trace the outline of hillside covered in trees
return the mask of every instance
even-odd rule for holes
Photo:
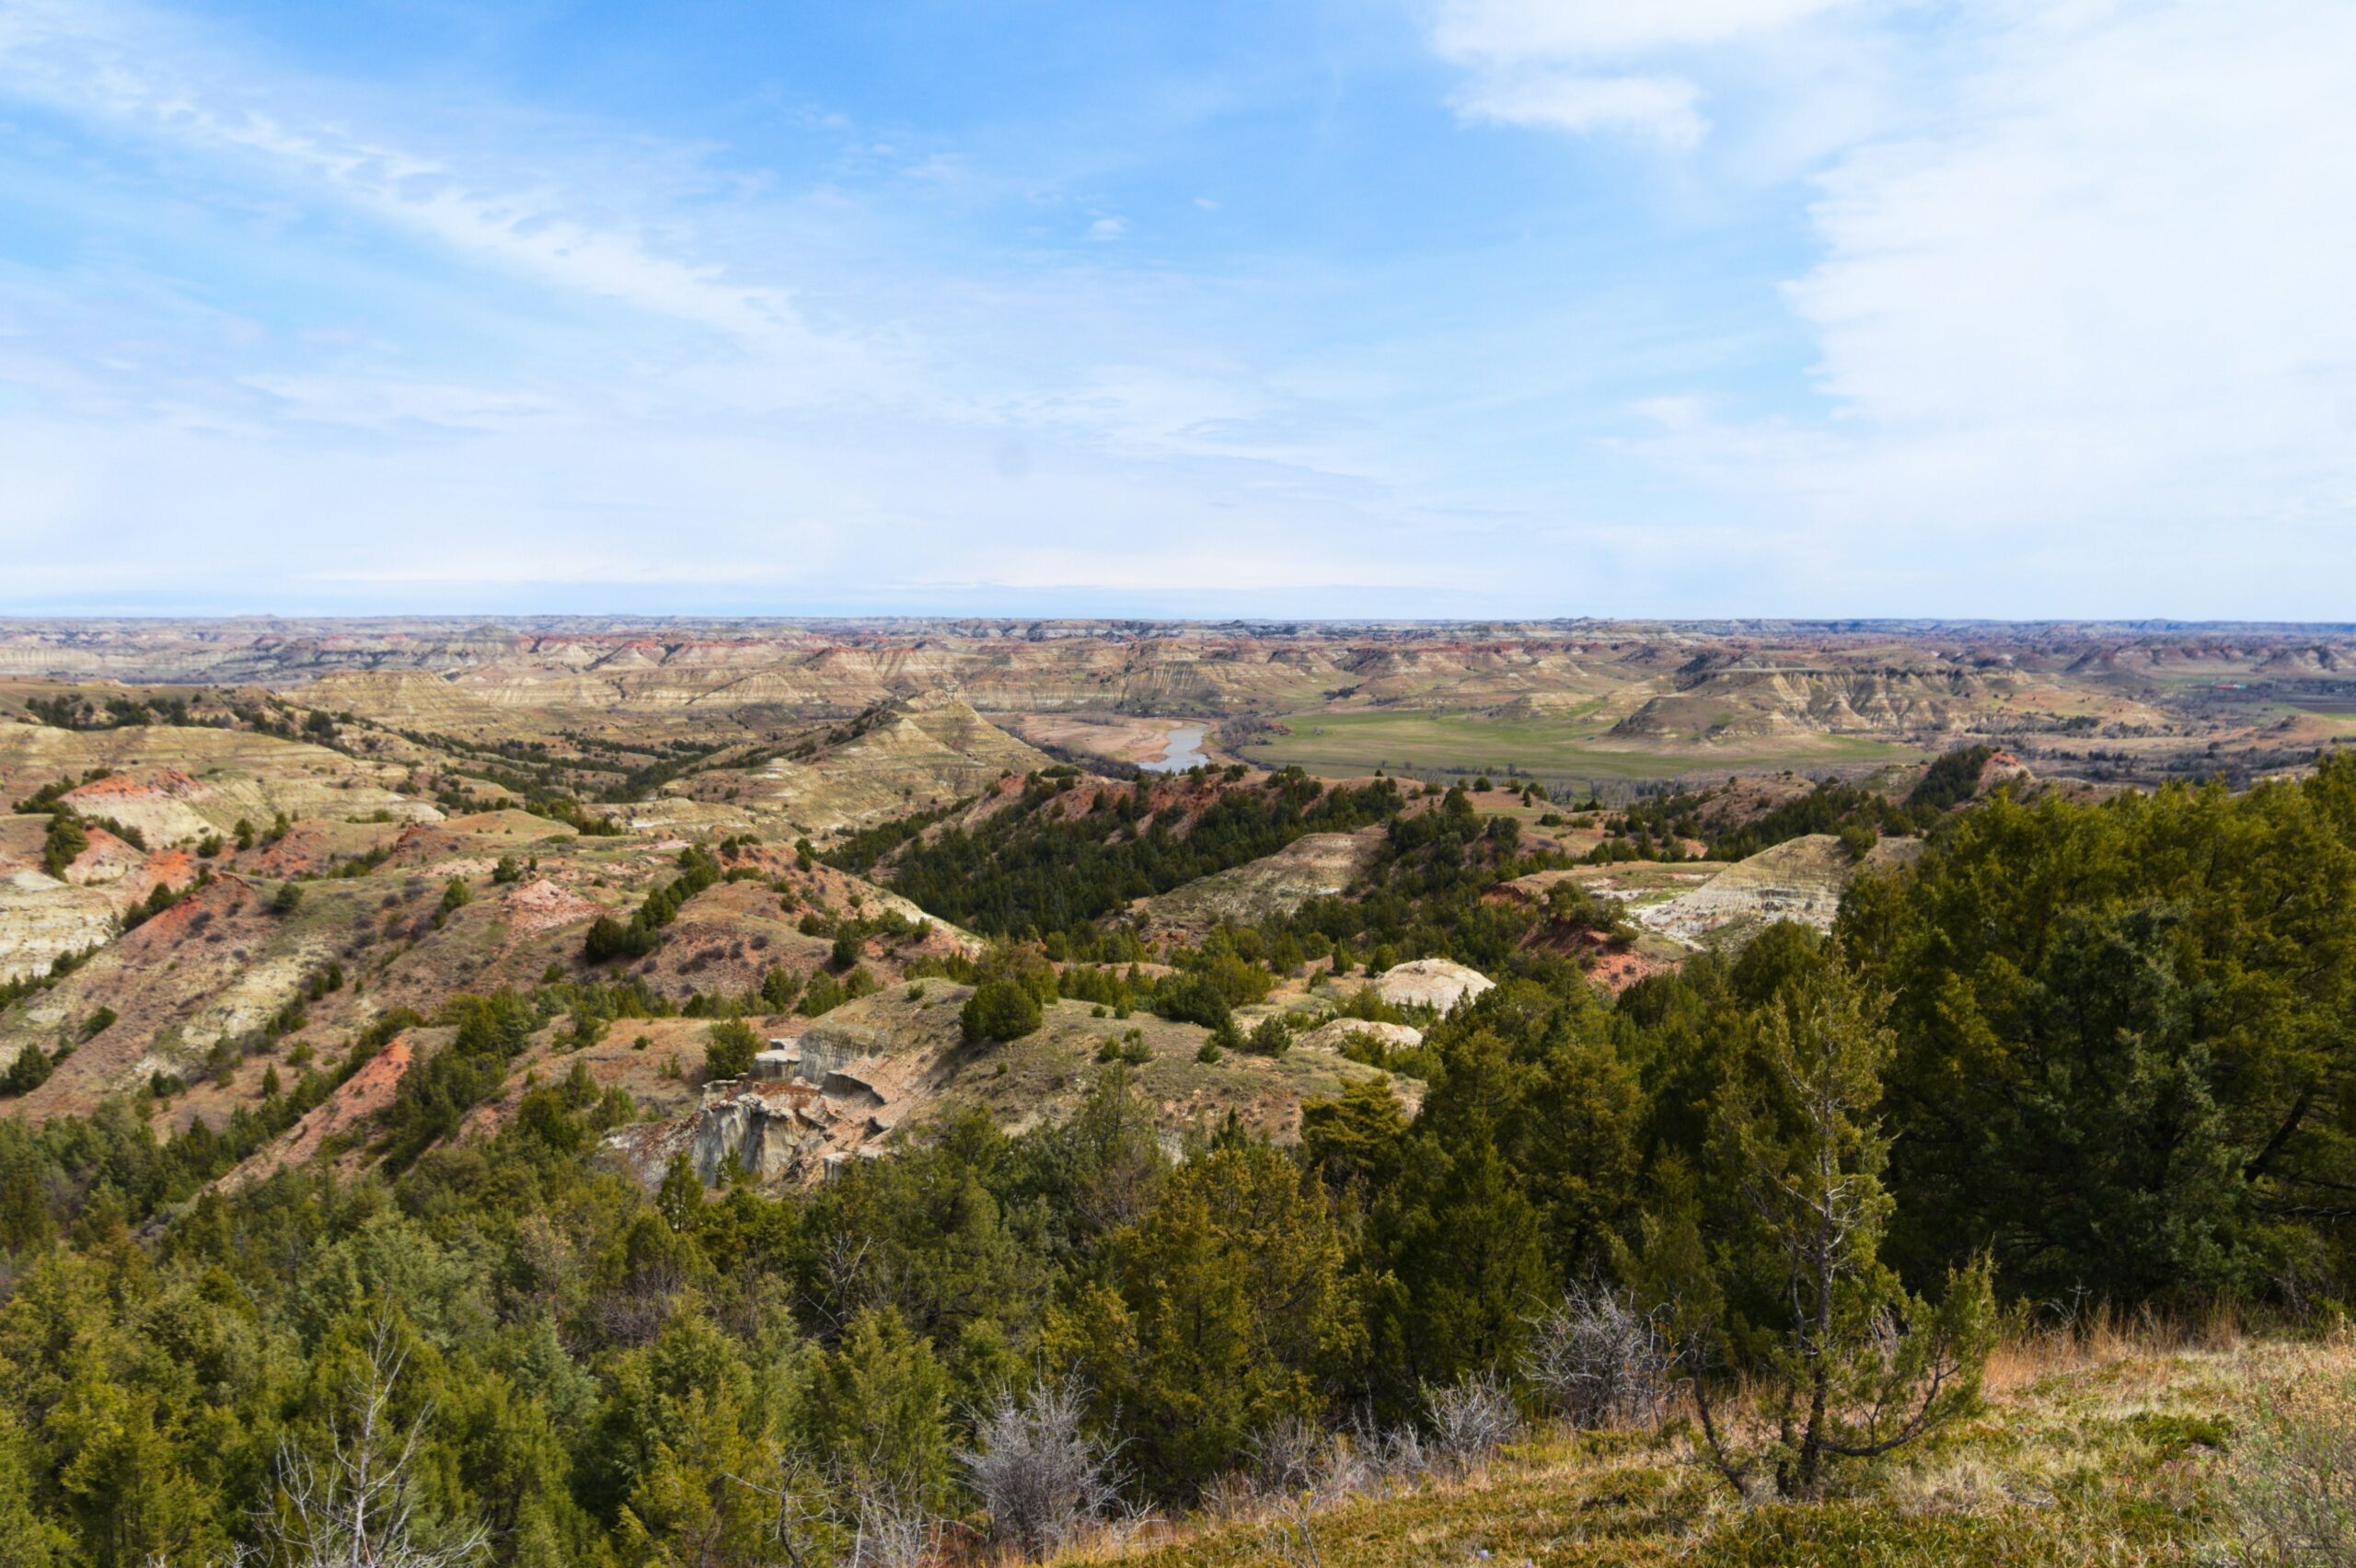
[[[1661,1494],[1724,1562],[1767,1508],[1821,1550],[1840,1509],[1880,1509],[1889,1470],[1989,1431],[1990,1361],[2111,1316],[2320,1334],[2356,1286],[2346,1194],[2356,1186],[2356,758],[2289,780],[2084,800],[1934,789],[1886,808],[1928,836],[1919,859],[1857,880],[1829,934],[1789,923],[1609,991],[1588,979],[1580,954],[1627,938],[1607,897],[1508,895],[1577,858],[1464,791],[1259,776],[1111,784],[1063,769],[835,849],[841,869],[734,839],[652,860],[638,905],[585,905],[531,977],[377,1016],[330,1063],[254,1046],[271,1080],[254,1107],[174,1129],[164,1086],[0,1125],[0,1562],[745,1564],[1011,1560],[1196,1528],[1216,1561],[1310,1561],[1326,1506],[1451,1493],[1491,1466],[1523,1485],[1549,1442],[1658,1458]],[[985,1081],[1053,1007],[1108,1020],[1068,1115],[1007,1118],[971,1104],[913,1119],[814,1183],[672,1159],[652,1186],[613,1159],[610,1136],[654,1115],[592,1043],[692,1028],[714,1083],[752,1070],[756,1019],[884,985],[954,1002],[956,1069]],[[2054,1562],[2100,1538],[2189,1555],[2263,1517],[2264,1467],[2176,1487],[2163,1455],[2233,1448],[2224,1425],[2190,1439],[2132,1437],[2133,1500],[2071,1493]],[[1172,1126],[1114,1020],[1149,1014],[1190,1042],[1207,1080],[1328,1044],[1386,1068],[1307,1103],[1276,1139],[1226,1113]],[[1189,944],[1141,941],[1129,903],[1272,853],[1311,831],[1380,836],[1352,886]],[[696,933],[729,898],[798,905],[811,968],[736,987],[690,982]],[[1496,983],[1445,1011],[1384,997],[1386,971],[1446,959]],[[479,917],[463,872],[411,939],[430,946]],[[886,893],[988,940],[954,949],[876,904]],[[375,1074],[398,1079],[378,1107],[289,1143]],[[309,1004],[339,1019],[353,990],[341,969]],[[320,892],[254,917],[298,920]]]

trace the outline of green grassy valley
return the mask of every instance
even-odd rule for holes
[[[1407,710],[1319,711],[1287,716],[1278,721],[1290,732],[1242,744],[1241,753],[1261,767],[1297,766],[1326,777],[1362,777],[1379,770],[1416,778],[1527,775],[1565,786],[1607,781],[1649,781],[1772,767],[1860,767],[1915,760],[1922,753],[1894,743],[1862,736],[1814,735],[1733,740],[1701,750],[1623,742],[1611,738],[1611,722],[1594,720],[1591,709],[1537,719],[1494,718],[1479,713]]]

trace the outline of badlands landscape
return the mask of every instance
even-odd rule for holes
[[[682,775],[745,765],[746,752],[811,743],[815,721],[850,721],[880,703],[945,694],[1050,747],[1131,764],[1158,758],[1172,727],[1207,724],[1223,755],[1332,774],[1383,768],[1417,777],[1508,771],[1600,787],[1708,774],[1732,764],[1857,767],[1981,738],[2081,773],[2154,777],[2248,768],[2336,740],[2356,714],[2356,628],[2327,627],[1888,622],[1222,624],[1099,622],[604,620],[549,617],[500,622],[454,620],[11,622],[0,634],[0,676],[57,683],[102,703],[108,682],[163,690],[309,692],[305,707],[350,712],[378,726],[491,744],[618,725],[625,750],[703,753]],[[637,770],[615,754],[600,770],[611,784]]]
[[[1813,1561],[1843,1528],[2011,1562],[2202,1551],[2249,1486],[2212,1412],[2240,1371],[2340,1351],[2239,1346],[2238,1314],[2308,1325],[2348,1273],[2334,1221],[2304,1216],[2350,1176],[2336,1019],[2356,976],[2341,913],[2356,882],[2356,632],[2266,628],[1728,625],[1360,626],[396,621],[11,623],[0,654],[0,1364],[45,1379],[0,1429],[0,1526],[75,1539],[121,1516],[127,1547],[202,1562],[252,1533],[236,1475],[273,1465],[304,1336],[412,1334],[442,1401],[478,1378],[511,1412],[432,1440],[452,1468],[432,1506],[500,1562],[682,1562],[696,1540],[741,1539],[740,1562],[999,1561],[1061,1551],[1172,1561],[1420,1562],[1511,1541],[1532,1561],[1652,1562],[1689,1537],[1714,1561]],[[1760,1405],[1715,1435],[1692,1423],[1743,1342],[1723,1303],[1762,1286],[1740,1165],[1815,1147],[1790,1083],[1794,1029],[1863,1050],[1835,1145],[1899,1196],[1854,1285],[1920,1326],[1823,1440],[1911,1455],[1801,1481]],[[244,1323],[110,1480],[75,1410],[156,1394],[156,1318],[193,1292]],[[1108,1491],[1032,1538],[968,1454],[1052,1436]],[[1962,1463],[2068,1501],[1931,1504]],[[2119,1231],[2074,1205],[2146,1213],[2154,1192],[2196,1217]],[[2137,1055],[2136,1074],[2054,1075],[2096,1045]],[[2284,990],[2244,956],[2303,952],[2306,979]],[[2051,1318],[2072,1290],[2136,1316]],[[888,1418],[911,1447],[880,1456],[860,1434]],[[884,1560],[860,1543],[897,1528],[922,1550]],[[2039,1446],[1992,1447],[1995,1409]],[[2189,1124],[2153,1074],[2212,1108]],[[2027,1509],[2062,1509],[2038,1557]]]

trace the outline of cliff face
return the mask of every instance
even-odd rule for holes
[[[1791,839],[1729,866],[1700,886],[1666,902],[1637,907],[1633,916],[1639,924],[1690,945],[1735,945],[1774,921],[1792,920],[1821,930],[1831,928],[1848,884],[1865,870],[1882,871],[1910,864],[1922,851],[1919,838],[1881,839],[1861,860],[1854,860],[1833,835],[1812,835]]]
[[[1613,728],[1613,735],[1630,739],[1691,741],[1817,732],[1919,732],[1958,730],[2015,684],[2011,677],[1951,664],[1853,668],[1748,660],[1698,660],[1677,674],[1670,691],[1649,700]]]
[[[796,1081],[725,1081],[707,1087],[702,1102],[689,1114],[671,1121],[636,1124],[607,1136],[605,1147],[617,1162],[648,1187],[658,1186],[672,1162],[684,1152],[706,1184],[722,1183],[741,1170],[766,1180],[791,1181],[817,1172],[828,1154],[860,1147],[869,1131],[866,1117],[848,1117],[813,1086]]]
[[[1264,625],[1114,622],[627,620],[550,617],[510,624],[451,620],[15,623],[0,634],[0,675],[318,689],[319,703],[410,728],[456,733],[512,724],[514,712],[718,715],[739,711],[836,719],[930,690],[954,687],[984,713],[1091,711],[1207,717],[1303,711],[1334,701],[1486,710],[1607,699],[1630,737],[1655,739],[1775,732],[1786,725],[1862,732],[1946,729],[1989,698],[2036,696],[2055,679],[2138,700],[2189,681],[2339,678],[2356,667],[2356,628],[1854,622]]]
[[[1339,894],[1357,880],[1379,855],[1383,838],[1380,828],[1351,834],[1309,834],[1273,855],[1196,880],[1144,903],[1138,910],[1149,930],[1200,937],[1222,920],[1249,924],[1296,909],[1313,898]]]
[[[1080,1002],[1052,1003],[1038,1032],[1015,1042],[969,1046],[960,1040],[959,1015],[968,988],[930,981],[891,989],[840,1007],[812,1023],[782,1051],[764,1055],[756,1069],[781,1075],[708,1084],[698,1101],[669,1120],[634,1124],[607,1136],[606,1152],[619,1166],[651,1186],[660,1182],[672,1160],[684,1152],[709,1182],[737,1167],[773,1182],[813,1181],[844,1162],[884,1151],[897,1130],[951,1111],[977,1110],[1011,1132],[1054,1120],[1068,1113],[1091,1090],[1107,1043],[1126,1038],[1144,1054],[1129,1069],[1137,1090],[1173,1145],[1184,1131],[1216,1124],[1231,1111],[1256,1131],[1278,1139],[1297,1136],[1302,1102],[1335,1095],[1353,1078],[1392,1083],[1389,1075],[1320,1050],[1296,1050],[1278,1059],[1235,1052],[1213,1066],[1198,1060],[1206,1030],[1141,1015],[1124,1020],[1097,1017]],[[1412,1102],[1413,1086],[1392,1086]]]
[[[15,871],[0,877],[0,982],[44,973],[60,957],[102,944],[113,935],[117,901],[101,889],[71,886],[36,872]]]
[[[197,876],[195,862],[186,854],[168,851],[149,854],[94,825],[87,830],[88,844],[59,878],[47,873],[41,854],[51,821],[47,816],[0,816],[0,982],[44,973],[60,957],[98,948],[112,939],[121,914],[144,899],[158,882],[183,887]]]

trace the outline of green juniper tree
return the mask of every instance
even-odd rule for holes
[[[1935,1306],[1908,1292],[1880,1256],[1893,1202],[1882,1182],[1889,1144],[1874,1113],[1893,1043],[1880,1003],[1837,962],[1806,974],[1763,1010],[1753,1062],[1721,1089],[1709,1151],[1715,1179],[1738,1198],[1723,1228],[1706,1235],[1689,1188],[1649,1221],[1636,1272],[1690,1373],[1707,1455],[1728,1483],[1748,1497],[1766,1480],[1785,1498],[1819,1497],[1836,1461],[1877,1458],[1973,1409],[1995,1319],[1986,1262],[1952,1271]],[[1773,1433],[1764,1444],[1745,1444],[1713,1388],[1721,1368],[1748,1380]]]

